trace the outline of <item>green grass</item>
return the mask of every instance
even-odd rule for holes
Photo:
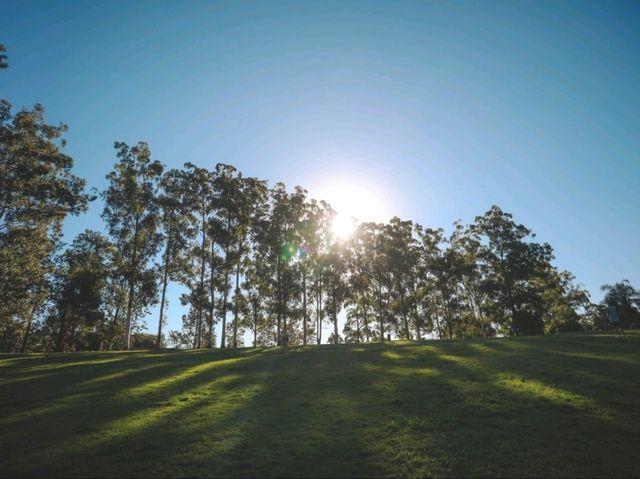
[[[210,351],[0,355],[0,477],[208,476],[368,477],[469,476],[580,476],[640,476],[637,450],[640,443],[640,331],[631,331],[623,341],[607,333],[505,339],[327,346],[305,348]]]

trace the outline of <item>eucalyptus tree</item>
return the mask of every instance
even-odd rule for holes
[[[269,217],[270,221],[262,224],[260,236],[268,248],[267,260],[275,297],[276,329],[277,344],[281,343],[280,339],[283,332],[287,330],[287,320],[290,313],[289,303],[294,296],[296,275],[292,263],[299,251],[300,239],[300,226],[303,220],[306,191],[297,185],[292,193],[288,193],[283,183],[278,183],[270,190],[269,197],[270,204]]]
[[[183,170],[171,169],[164,174],[160,182],[161,192],[158,199],[160,207],[160,220],[164,250],[162,257],[162,277],[161,296],[156,345],[156,349],[160,348],[162,337],[166,292],[169,281],[179,281],[182,275],[188,266],[186,255],[188,245],[195,235],[194,222],[194,213],[190,199],[188,177]]]
[[[241,297],[240,276],[244,265],[246,270],[246,265],[245,256],[248,259],[249,242],[253,225],[258,223],[266,214],[266,200],[268,189],[265,181],[251,177],[246,178],[240,178],[240,189],[235,203],[236,221],[235,235],[236,247],[236,260],[234,306],[233,333],[232,340],[234,348],[238,346],[238,328],[240,323],[239,314]]]
[[[85,181],[72,174],[73,159],[62,151],[66,142],[62,137],[67,129],[66,125],[53,126],[45,122],[43,107],[38,104],[31,110],[24,109],[13,116],[8,100],[0,100],[0,341],[2,350],[16,349],[18,338],[23,335],[34,316],[43,306],[46,295],[48,279],[53,271],[52,256],[59,246],[62,224],[67,215],[77,215],[86,210],[90,197],[84,193]]]
[[[542,318],[534,312],[535,303],[540,301],[539,290],[533,287],[533,280],[546,270],[547,266],[553,258],[552,250],[549,245],[525,241],[530,237],[534,237],[531,231],[523,225],[514,222],[511,214],[503,212],[499,207],[494,206],[482,216],[477,217],[472,228],[480,237],[482,246],[479,252],[479,262],[484,278],[484,287],[487,294],[485,308],[495,323],[503,327],[503,332],[515,335],[524,334],[539,334],[543,332]]]
[[[475,336],[491,336],[495,335],[495,330],[485,316],[483,306],[487,297],[487,293],[483,288],[483,277],[478,260],[480,256],[482,247],[479,235],[470,227],[463,227],[460,223],[456,222],[452,233],[449,239],[449,246],[456,254],[456,273],[459,282],[458,286],[470,319],[467,329]]]
[[[49,324],[56,330],[55,351],[65,351],[69,344],[75,349],[74,343],[85,344],[80,349],[87,349],[87,333],[93,332],[95,337],[101,337],[101,326],[105,319],[105,301],[112,245],[102,234],[91,230],[86,230],[75,238],[71,245],[61,256],[54,282],[52,307],[49,316]],[[98,349],[95,343],[93,349]]]
[[[368,282],[373,298],[373,309],[379,326],[374,331],[379,341],[383,342],[390,325],[389,308],[393,284],[389,269],[389,241],[387,229],[383,223],[368,222],[362,224],[359,230],[366,253],[363,264],[363,269],[368,278]]]
[[[589,328],[589,314],[592,306],[588,292],[576,284],[574,275],[566,271],[559,271],[552,267],[548,267],[547,274],[539,276],[536,282],[540,282],[542,303],[540,314],[543,320],[545,333],[565,331],[579,331]]]
[[[337,343],[341,341],[340,335],[338,329],[338,316],[342,308],[347,291],[345,261],[345,249],[341,242],[332,242],[326,255],[326,260],[324,268],[324,279],[323,281],[326,286],[325,310],[329,313],[333,326],[332,342]]]
[[[410,318],[414,310],[411,296],[414,286],[414,278],[418,260],[416,241],[413,235],[414,228],[412,221],[404,221],[397,217],[393,217],[385,227],[387,239],[387,263],[391,280],[391,310],[398,314],[400,322],[396,321],[396,334],[402,339],[413,340]]]
[[[161,242],[161,236],[158,231],[160,220],[158,198],[159,183],[164,167],[159,161],[151,159],[151,153],[147,143],[141,142],[132,147],[122,142],[116,142],[114,146],[118,160],[113,170],[106,177],[109,183],[108,187],[101,194],[104,201],[104,208],[102,214],[113,242],[121,252],[122,258],[120,274],[125,280],[127,287],[127,303],[124,321],[124,349],[130,349],[132,327],[135,317],[154,301],[148,288],[154,283],[154,270],[151,264],[157,253]],[[136,294],[145,295],[136,302]]]
[[[263,259],[257,249],[252,258],[248,261],[244,276],[244,281],[242,286],[245,292],[244,300],[239,306],[244,317],[244,323],[253,334],[253,348],[265,343],[260,338],[269,329],[268,315],[267,313],[268,303],[267,299],[270,293],[269,284],[264,275],[266,269],[263,264]]]
[[[216,240],[223,254],[222,264],[223,278],[220,305],[220,317],[222,325],[221,348],[227,347],[227,313],[229,304],[228,299],[233,264],[238,256],[239,251],[235,250],[237,233],[239,228],[240,216],[239,209],[242,193],[242,175],[235,167],[220,163],[216,165],[214,184],[214,189],[217,200],[216,211],[219,230]]]
[[[188,294],[182,296],[181,301],[183,305],[189,305],[190,311],[183,319],[193,322],[192,347],[197,348],[203,345],[203,330],[206,320],[208,324],[207,339],[207,346],[213,346],[213,326],[215,321],[213,310],[215,303],[215,291],[217,287],[216,272],[218,262],[214,239],[218,230],[217,219],[215,215],[217,201],[214,190],[214,175],[206,169],[198,167],[191,163],[186,163],[184,169],[184,180],[187,185],[184,198],[185,209],[193,234],[189,239],[187,250],[188,261],[183,262],[182,281],[189,290]],[[206,281],[207,266],[209,269],[209,281]]]
[[[346,303],[352,312],[354,319],[358,325],[362,323],[362,332],[364,341],[369,342],[372,336],[371,321],[374,298],[373,296],[372,281],[367,265],[370,244],[366,240],[366,226],[358,224],[353,233],[346,243],[345,266],[348,272],[347,279],[348,285]]]
[[[324,248],[328,219],[328,206],[325,202],[312,199],[304,203],[302,215],[299,226],[300,243],[298,252],[296,265],[299,270],[301,299],[302,344],[306,345],[309,339],[317,328],[310,327],[309,321],[310,305],[313,301],[309,301],[312,290],[310,286],[310,277],[314,276],[314,272],[319,266],[319,258]]]

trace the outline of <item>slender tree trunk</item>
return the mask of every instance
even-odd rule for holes
[[[213,328],[215,313],[215,265],[214,261],[215,255],[215,243],[212,239],[211,243],[210,260],[210,285],[209,283],[210,295],[209,315],[208,324],[208,329],[207,348],[214,348],[213,333]]]
[[[205,289],[204,286],[204,278],[207,258],[206,257],[206,213],[203,204],[203,208],[201,211],[201,222],[202,226],[201,231],[201,264],[200,273],[197,302],[198,312],[196,322],[196,328],[194,340],[194,349],[201,347],[201,337],[202,319],[204,307],[203,301]]]
[[[408,318],[403,306],[403,321],[404,329],[405,339],[409,340],[413,340],[409,329]]]
[[[370,341],[369,329],[368,320],[368,306],[366,302],[367,301],[363,299],[363,321],[365,332],[365,338],[366,342]]]
[[[242,256],[242,244],[244,240],[243,238],[238,245],[238,259],[236,267],[235,290],[234,313],[233,340],[233,347],[237,349],[238,318],[239,308],[239,300],[240,288],[239,286],[240,268]]]
[[[337,312],[336,296],[336,292],[335,283],[332,288],[332,302],[334,329],[334,339],[336,343],[337,345],[339,341],[338,329]]]
[[[72,328],[71,334],[70,337],[70,344],[72,351],[75,351],[75,347],[74,342],[77,329],[77,325],[74,324]]]
[[[163,319],[165,300],[166,296],[166,292],[168,281],[168,273],[170,256],[171,242],[171,228],[168,233],[167,243],[164,258],[164,265],[163,278],[161,299],[160,308],[158,328],[156,343],[156,349],[160,349],[162,334]]]
[[[276,268],[277,286],[278,290],[277,295],[277,315],[276,338],[276,343],[279,347],[281,344],[281,333],[282,311],[282,281],[281,262],[279,256]]]
[[[136,218],[134,230],[134,237],[133,252],[131,264],[131,276],[129,279],[129,291],[125,321],[124,341],[126,350],[130,350],[131,340],[131,333],[132,319],[134,300],[136,277],[138,266],[138,246],[139,224],[139,219]]]
[[[64,352],[65,341],[66,337],[66,321],[64,315],[63,315],[58,333],[57,337],[56,346],[56,352]]]
[[[255,301],[253,304],[253,321],[254,325],[253,330],[254,334],[253,345],[254,348],[257,347],[258,324],[258,309],[256,306]]]
[[[355,311],[356,329],[356,342],[360,344],[360,322],[358,312],[358,304],[356,299]]]
[[[419,313],[419,308],[416,300],[415,310],[416,316],[416,328],[417,340],[420,341],[422,340],[421,329],[421,321]]]
[[[226,325],[227,303],[228,299],[229,279],[229,246],[227,245],[225,252],[225,262],[224,283],[223,288],[222,321],[222,329],[221,348],[226,348]]]
[[[316,315],[317,323],[317,344],[320,345],[322,338],[322,281],[320,278],[319,283],[317,297]]]
[[[282,322],[283,334],[288,334],[287,322],[288,316],[288,303],[289,297],[288,295],[287,282],[283,280],[283,292],[282,311],[283,315],[282,316]]]
[[[382,292],[380,288],[378,288],[378,294],[379,316],[379,321],[380,337],[379,341],[384,343],[384,318],[385,314],[383,301],[382,298]]]
[[[308,333],[307,328],[307,299],[306,276],[306,270],[303,264],[302,272],[303,278],[303,345],[307,346],[307,337]]]
[[[28,320],[23,339],[20,352],[23,353],[25,352],[27,343],[29,336],[32,324],[33,316],[33,312],[32,314],[29,320]]]

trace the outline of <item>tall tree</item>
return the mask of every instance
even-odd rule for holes
[[[266,198],[268,190],[266,182],[255,178],[241,178],[239,195],[236,205],[236,209],[237,219],[235,237],[236,245],[236,260],[235,283],[234,306],[233,335],[233,347],[238,347],[238,329],[240,322],[239,316],[241,299],[240,276],[243,271],[243,264],[246,271],[246,261],[244,261],[249,249],[249,241],[253,225],[262,219],[266,213]]]
[[[50,324],[54,326],[56,351],[65,351],[69,345],[75,350],[75,344],[84,344],[80,349],[89,348],[87,334],[91,332],[96,336],[105,317],[104,307],[111,250],[111,245],[107,239],[98,232],[87,230],[77,236],[69,248],[62,254],[60,264],[54,283],[53,307],[50,313]]]
[[[186,249],[195,232],[193,228],[193,211],[190,207],[189,196],[189,185],[184,171],[172,169],[165,173],[160,182],[161,192],[158,200],[160,208],[160,219],[164,252],[162,256],[161,274],[162,278],[161,297],[156,344],[156,349],[160,348],[161,343],[167,285],[169,281],[178,281],[186,268]]]
[[[114,243],[121,250],[123,260],[120,273],[127,284],[127,305],[124,320],[124,348],[129,349],[131,345],[131,336],[132,324],[136,314],[148,304],[136,303],[136,293],[143,293],[143,286],[148,287],[153,278],[153,268],[150,264],[157,254],[162,239],[157,229],[160,221],[158,198],[159,183],[163,170],[163,165],[158,161],[152,161],[149,146],[143,141],[132,147],[122,142],[116,142],[114,146],[118,160],[113,171],[106,175],[110,185],[102,192],[104,207],[102,214]]]
[[[66,143],[61,137],[67,129],[66,125],[53,126],[45,122],[43,106],[39,105],[30,110],[22,110],[14,116],[11,112],[11,105],[5,100],[0,100],[0,341],[3,349],[15,349],[17,345],[14,340],[27,330],[35,313],[42,307],[46,294],[47,279],[53,271],[52,255],[59,246],[62,222],[67,215],[76,215],[86,210],[90,197],[84,193],[85,181],[72,174],[73,159],[62,151]]]
[[[206,321],[208,326],[207,335],[207,346],[213,346],[213,334],[216,279],[216,274],[218,263],[214,238],[217,234],[219,228],[215,214],[216,202],[214,187],[214,175],[206,169],[197,167],[188,162],[185,166],[185,180],[189,186],[185,200],[185,207],[189,214],[191,226],[195,233],[190,242],[189,255],[190,261],[184,264],[183,283],[189,288],[190,292],[181,298],[182,304],[189,304],[191,310],[186,317],[189,325],[192,320],[194,329],[192,348],[202,347],[203,331]],[[207,267],[209,267],[209,281],[206,280]]]
[[[536,309],[535,303],[539,302],[539,290],[533,287],[533,281],[536,276],[547,270],[547,266],[553,258],[551,247],[547,244],[541,244],[526,241],[529,237],[533,237],[532,232],[523,225],[514,222],[511,214],[503,212],[499,207],[493,206],[485,215],[477,217],[472,229],[481,236],[482,246],[479,255],[480,264],[484,275],[484,288],[488,295],[486,306],[488,312],[492,315],[494,322],[505,328],[503,332],[515,335],[524,334],[541,334],[544,328],[543,321]]]

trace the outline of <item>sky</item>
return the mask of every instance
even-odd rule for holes
[[[104,189],[105,176],[115,163],[114,141],[148,141],[154,158],[176,168],[188,161],[209,169],[219,162],[234,164],[245,175],[306,187],[312,196],[341,203],[339,190],[361,191],[371,208],[359,212],[363,220],[381,221],[395,215],[429,226],[448,229],[456,218],[468,223],[497,203],[554,248],[557,267],[571,271],[597,302],[603,297],[599,286],[626,278],[640,288],[640,2],[496,1],[258,1],[60,1],[0,0],[0,41],[8,48],[10,68],[0,73],[0,97],[9,99],[16,109],[43,103],[49,122],[69,124],[66,152],[75,159],[74,171],[92,188]],[[103,229],[99,200],[83,215],[65,222],[65,242],[86,228]],[[180,328],[179,286],[171,285],[168,330]],[[150,331],[157,329],[155,313],[148,321]]]

